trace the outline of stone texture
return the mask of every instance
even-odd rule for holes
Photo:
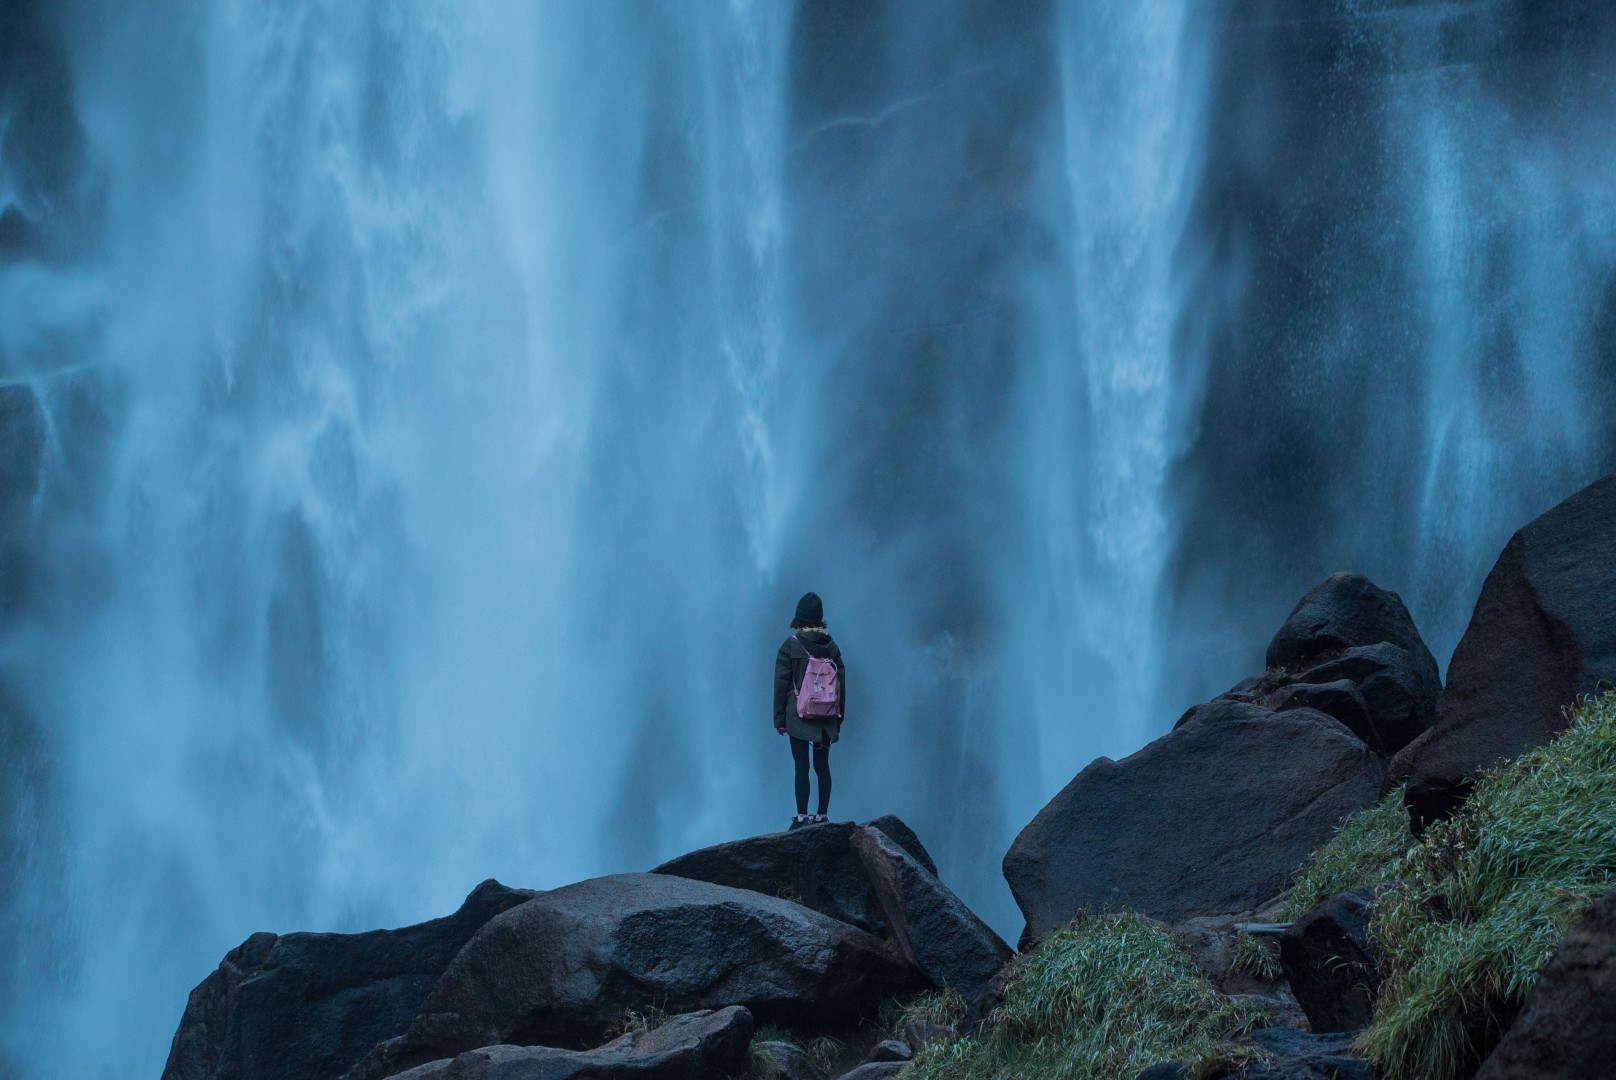
[[[225,957],[219,968],[193,990],[171,1047],[162,1080],[291,1080],[339,1076],[377,1043],[403,1033],[437,980],[463,946],[489,920],[535,895],[485,880],[453,915],[402,929],[353,934],[255,934]]]
[[[1431,679],[1439,678],[1438,667],[1398,594],[1380,588],[1364,576],[1352,573],[1335,573],[1305,594],[1270,641],[1265,658],[1268,669],[1300,670],[1351,648],[1388,642],[1404,650]]]
[[[938,879],[881,830],[869,826],[856,832],[852,842],[865,868],[894,939],[905,958],[937,988],[954,988],[967,1000],[979,993],[1012,957],[1010,948]]]
[[[1342,1033],[1318,1034],[1282,1027],[1256,1029],[1242,1040],[1259,1047],[1274,1057],[1272,1061],[1250,1065],[1228,1074],[1234,1080],[1376,1080],[1376,1072],[1370,1063],[1352,1052],[1352,1035]]]
[[[693,851],[658,866],[651,872],[750,890],[797,902],[828,916],[872,933],[885,933],[886,925],[860,860],[850,842],[859,827],[849,822],[836,822],[747,838]]]
[[[1575,924],[1538,977],[1537,982],[1510,1028],[1482,1065],[1475,1080],[1591,1080],[1616,1075],[1616,892],[1599,899]]]
[[[911,1067],[911,1062],[882,1062],[862,1065],[844,1074],[839,1080],[890,1080]]]
[[[497,1045],[473,1050],[450,1059],[431,1062],[398,1074],[397,1080],[698,1080],[741,1075],[748,1065],[748,1045],[754,1027],[746,1008],[732,1007],[677,1016],[654,1029],[632,1031],[595,1050],[577,1051],[540,1046]]]
[[[774,1075],[767,1075],[761,1080],[827,1080],[828,1073],[812,1060],[800,1047],[788,1042],[768,1041],[754,1044],[751,1051],[765,1060]]]
[[[1509,541],[1485,581],[1467,629],[1453,655],[1434,727],[1405,766],[1408,774],[1407,800],[1415,826],[1449,815],[1470,791],[1476,772],[1512,758],[1526,748],[1547,742],[1567,726],[1566,711],[1580,694],[1593,692],[1616,681],[1616,529],[1616,476],[1607,477],[1583,489],[1519,530]]]
[[[627,874],[593,879],[540,894],[486,924],[461,951],[431,991],[405,1036],[376,1048],[352,1073],[352,1080],[373,1080],[418,1064],[501,1043],[540,1044],[571,1049],[587,1048],[628,1011],[650,1007],[683,1012],[744,1004],[762,1022],[787,1021],[795,1028],[827,1027],[872,1016],[881,1000],[922,985],[918,976],[884,941],[797,904],[758,893],[669,875]]]
[[[1385,772],[1375,753],[1337,721],[1306,708],[1280,713],[1238,701],[1218,701],[1198,708],[1171,732],[1122,761],[1099,758],[1080,773],[1021,832],[1004,859],[1004,873],[1027,920],[1026,941],[1036,940],[1083,909],[1098,913],[1129,909],[1173,924],[1194,916],[1248,910],[1283,890],[1297,866],[1324,842],[1347,814],[1372,804],[1381,790]]]
[[[1381,979],[1378,954],[1368,932],[1378,886],[1369,884],[1328,898],[1298,919],[1280,940],[1280,956],[1292,991],[1315,1032],[1339,1032],[1357,1030],[1368,1023]]]

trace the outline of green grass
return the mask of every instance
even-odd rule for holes
[[[845,1044],[832,1036],[820,1036],[805,1040],[792,1031],[774,1024],[767,1024],[755,1031],[749,1043],[749,1063],[748,1080],[778,1080],[782,1075],[759,1049],[759,1044],[767,1042],[781,1042],[796,1046],[804,1052],[808,1058],[821,1068],[828,1068],[835,1058],[845,1050]]]
[[[1051,934],[1037,951],[1018,960],[989,1034],[980,1039],[969,1037],[933,1046],[920,1053],[906,1080],[1104,1080],[1133,1076],[1151,1064],[1172,1061],[1189,1063],[1191,1080],[1209,1071],[1212,1065],[1248,1053],[1221,1046],[1219,1038],[1258,1024],[1260,1013],[1253,1007],[1230,1003],[1192,962],[1164,926],[1134,915],[1081,918]]]
[[[1281,908],[1281,920],[1293,922],[1326,898],[1360,885],[1381,883],[1395,880],[1414,843],[1408,829],[1408,818],[1403,799],[1404,790],[1400,785],[1374,806],[1357,812],[1347,818],[1330,841],[1318,850],[1303,867]]]
[[[1283,970],[1278,950],[1277,941],[1265,940],[1243,931],[1237,931],[1235,938],[1232,966],[1236,971],[1271,982],[1282,978]]]
[[[1616,693],[1581,702],[1567,733],[1482,777],[1462,812],[1427,829],[1422,842],[1403,857],[1394,875],[1402,883],[1382,894],[1372,928],[1383,955],[1384,982],[1372,1021],[1358,1042],[1389,1080],[1446,1080],[1470,1069],[1500,1017],[1523,1000],[1579,910],[1616,886]]]

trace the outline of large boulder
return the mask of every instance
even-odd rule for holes
[[[1328,898],[1293,923],[1280,940],[1280,957],[1291,989],[1315,1032],[1353,1031],[1368,1024],[1381,979],[1378,952],[1371,939],[1369,927],[1378,887],[1368,884]]]
[[[1602,897],[1578,920],[1542,971],[1518,1016],[1477,1073],[1476,1080],[1579,1080],[1610,1076],[1616,1068],[1616,892]]]
[[[1590,485],[1519,530],[1509,541],[1484,583],[1469,624],[1453,655],[1433,730],[1420,742],[1407,766],[1406,798],[1415,826],[1449,815],[1467,795],[1478,772],[1552,739],[1567,726],[1567,710],[1581,694],[1596,692],[1616,681],[1616,507],[1615,474]]]
[[[881,830],[871,827],[858,830],[852,843],[867,872],[893,936],[905,958],[928,978],[934,987],[956,989],[966,1001],[980,993],[1012,957],[1010,947],[931,872]]]
[[[354,934],[307,933],[255,934],[226,956],[218,968],[193,990],[173,1041],[162,1080],[299,1080],[340,1075],[379,1042],[404,1033],[434,985],[463,946],[487,921],[533,897],[533,892],[510,889],[492,880],[480,884],[453,915],[401,929]]]
[[[1336,572],[1305,594],[1270,641],[1266,655],[1267,668],[1298,671],[1351,648],[1387,642],[1402,649],[1413,659],[1423,673],[1436,680],[1439,676],[1437,665],[1398,594],[1380,588],[1363,575]]]
[[[1081,911],[1112,912],[1128,909],[1171,923],[1195,916],[1250,910],[1280,892],[1303,859],[1330,837],[1344,816],[1375,802],[1385,774],[1377,755],[1337,721],[1307,708],[1276,713],[1254,704],[1225,699],[1197,708],[1171,732],[1121,761],[1100,758],[1083,770],[1022,830],[1004,859],[1004,873],[1027,921],[1027,940],[1037,940]]]
[[[468,942],[431,991],[405,1036],[377,1047],[351,1074],[352,1080],[374,1080],[422,1063],[502,1042],[585,1049],[630,1011],[652,1007],[677,1013],[744,1004],[761,1021],[788,1020],[794,1028],[827,1027],[871,1016],[884,998],[922,985],[916,974],[885,942],[798,904],[763,894],[670,875],[626,874],[593,879],[540,894],[489,922]]]

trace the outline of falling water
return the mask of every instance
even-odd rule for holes
[[[1616,196],[1610,195],[1613,18],[1591,3],[1014,2],[330,3],[13,5],[0,19],[0,716],[7,961],[0,971],[0,1076],[155,1076],[189,988],[250,931],[392,925],[445,912],[483,876],[538,887],[651,864],[693,846],[780,826],[789,758],[767,725],[770,661],[798,593],[816,588],[851,662],[850,721],[836,753],[838,817],[897,812],[916,826],[961,894],[1012,937],[1016,920],[996,862],[1021,822],[1093,755],[1127,753],[1251,668],[1291,600],[1325,572],[1354,567],[1403,592],[1440,657],[1456,642],[1479,580],[1512,527],[1616,463],[1603,405],[1616,385]]]

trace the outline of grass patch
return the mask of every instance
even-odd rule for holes
[[[935,1045],[920,1053],[906,1080],[1106,1080],[1133,1076],[1150,1065],[1173,1060],[1190,1064],[1189,1080],[1210,1072],[1213,1065],[1257,1054],[1220,1046],[1220,1038],[1258,1024],[1261,1013],[1251,1006],[1237,1005],[1220,993],[1182,950],[1166,927],[1135,915],[1081,918],[1051,934],[1036,952],[1017,960],[991,1031],[981,1039],[970,1037]]]
[[[1403,786],[1398,786],[1376,805],[1349,815],[1331,839],[1313,855],[1303,867],[1281,908],[1281,920],[1294,922],[1324,899],[1360,885],[1383,883],[1397,878],[1414,842],[1409,832]]]
[[[1372,929],[1381,950],[1384,980],[1373,1019],[1358,1041],[1388,1080],[1444,1080],[1467,1073],[1495,1035],[1499,1025],[1527,995],[1575,916],[1595,899],[1616,887],[1616,693],[1581,702],[1566,733],[1483,776],[1465,807],[1451,819],[1434,825],[1383,879],[1401,882],[1381,895]]]
[[[1279,953],[1277,941],[1267,941],[1244,931],[1238,931],[1235,936],[1232,966],[1236,971],[1270,982],[1278,980],[1284,973]]]

